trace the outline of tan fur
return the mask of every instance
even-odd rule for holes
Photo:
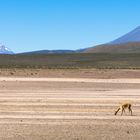
[[[132,105],[130,103],[127,103],[123,104],[116,110],[114,115],[118,115],[117,114],[121,109],[121,114],[122,116],[125,111],[125,109],[127,109],[128,107],[128,109],[131,114],[132,117],[132,108],[131,110]]]

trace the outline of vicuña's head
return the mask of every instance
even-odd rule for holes
[[[114,115],[117,115],[117,111],[115,111]]]

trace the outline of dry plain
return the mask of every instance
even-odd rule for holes
[[[82,75],[74,78],[73,76],[61,77],[56,75],[56,76],[40,78],[12,76],[13,77],[0,77],[0,140],[140,140],[140,134],[139,132],[140,128],[140,77],[123,77],[107,78],[94,77],[94,78],[87,77]],[[114,116],[114,112],[117,108],[119,104],[124,102],[129,102],[133,104],[133,116],[130,116],[128,112],[122,117],[119,112],[118,116]]]

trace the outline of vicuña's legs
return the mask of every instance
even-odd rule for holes
[[[131,114],[132,117],[132,112],[131,105],[129,105],[129,111]]]
[[[121,117],[125,111],[125,109],[123,107],[122,110]]]

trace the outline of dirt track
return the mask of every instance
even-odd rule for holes
[[[68,140],[113,140],[111,139],[120,140],[139,140],[140,138],[140,132],[139,134],[140,126],[140,79],[89,79],[51,78],[40,78],[42,79],[34,78],[0,78],[0,130],[0,140]],[[124,102],[129,102],[133,104],[133,116],[129,116],[128,111],[125,116],[114,116],[114,112],[119,104]]]

